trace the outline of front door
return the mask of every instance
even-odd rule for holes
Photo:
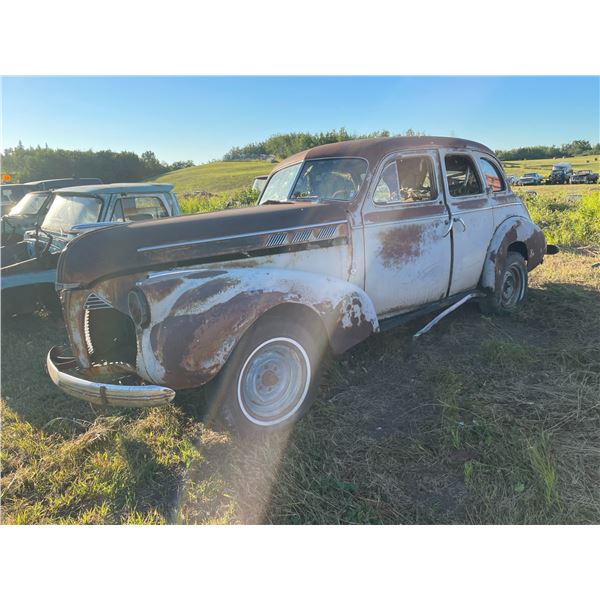
[[[442,299],[447,295],[451,265],[451,237],[445,234],[449,226],[448,210],[445,203],[437,153],[430,151],[401,153],[389,157],[379,169],[363,207],[364,244],[365,248],[365,289],[373,301],[379,317],[385,317],[410,311],[422,305]]]
[[[475,289],[479,282],[489,244],[494,228],[493,208],[479,170],[476,164],[476,157],[470,152],[454,152],[450,150],[441,150],[447,199],[452,217],[450,237],[453,245],[453,257],[452,280],[450,288],[450,295]]]

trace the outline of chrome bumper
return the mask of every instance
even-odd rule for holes
[[[60,356],[63,349],[54,346],[48,353],[46,362],[48,373],[53,382],[67,394],[77,398],[97,404],[109,406],[138,407],[147,407],[165,404],[174,398],[176,392],[170,388],[154,385],[138,385],[132,386],[100,383],[82,379],[66,373],[62,369],[74,368],[75,364],[73,359],[64,358]],[[107,365],[103,370],[112,372],[121,371],[125,374],[129,372],[126,368]],[[97,372],[102,373],[103,367],[97,367]]]

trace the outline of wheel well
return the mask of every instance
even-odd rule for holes
[[[508,252],[518,252],[523,256],[524,260],[528,260],[528,254],[527,247],[525,243],[521,241],[517,241],[512,243],[508,247]]]
[[[315,340],[322,338],[329,343],[326,327],[319,315],[311,308],[305,305],[297,303],[282,303],[268,310],[255,321],[254,327],[265,317],[275,317],[292,320],[298,323],[307,329]]]

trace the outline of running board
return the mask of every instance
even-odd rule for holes
[[[435,325],[448,315],[470,300],[476,298],[482,297],[486,294],[479,292],[472,292],[463,297],[440,313],[425,326],[414,334],[412,338],[417,338],[431,330]]]

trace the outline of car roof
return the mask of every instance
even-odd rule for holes
[[[301,161],[321,158],[352,157],[365,158],[369,163],[371,168],[374,168],[381,158],[396,151],[416,149],[435,149],[440,148],[463,149],[470,149],[492,154],[492,150],[480,143],[460,138],[433,136],[395,136],[385,137],[369,138],[339,142],[318,146],[293,155],[283,160],[275,169],[276,170]]]
[[[116,194],[120,194],[134,192],[157,193],[164,192],[168,192],[172,190],[175,185],[169,184],[147,183],[115,183],[111,184],[85,185],[79,186],[65,187],[53,191],[88,194],[103,194],[107,193]]]
[[[86,177],[62,177],[64,178],[59,178],[26,182],[22,185],[32,185],[30,186],[36,185],[54,183],[65,181],[77,181],[78,179],[85,180],[95,180],[100,183],[100,178]]]

